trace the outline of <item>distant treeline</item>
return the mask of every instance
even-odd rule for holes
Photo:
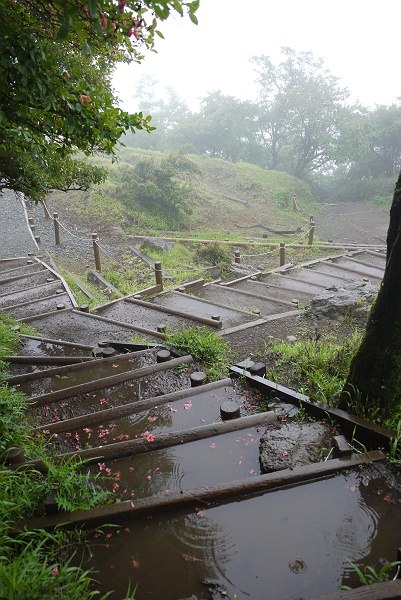
[[[141,131],[127,137],[125,143],[133,147],[163,151],[180,149],[236,162],[248,162],[269,170],[284,171],[308,183],[319,200],[353,200],[390,198],[401,164],[401,107],[399,103],[370,109],[358,104],[348,104],[349,91],[339,85],[339,79],[325,69],[322,59],[316,60],[311,52],[296,52],[290,48],[282,48],[282,61],[276,65],[266,56],[253,57],[259,93],[256,101],[243,101],[218,91],[209,92],[202,100],[199,112],[192,112],[174,90],[168,89],[163,97],[156,97],[155,90],[158,82],[154,80],[142,80],[137,90],[138,107],[143,113],[152,115],[152,124],[157,129],[150,134]]]

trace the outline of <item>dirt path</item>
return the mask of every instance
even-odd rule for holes
[[[389,211],[378,209],[359,203],[349,203],[347,204],[327,205],[322,211],[316,219],[316,234],[320,240],[324,242],[331,241],[335,244],[345,243],[366,244],[385,244],[387,231],[389,222]]]

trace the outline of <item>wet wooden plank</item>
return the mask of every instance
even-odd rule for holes
[[[47,430],[51,433],[60,433],[68,431],[74,431],[81,428],[94,425],[104,421],[107,422],[159,406],[178,400],[198,395],[224,387],[233,385],[229,378],[215,382],[212,382],[198,387],[179,390],[158,396],[135,401],[134,403],[127,404],[65,420],[52,423],[34,428],[33,432]]]
[[[273,491],[291,485],[299,485],[322,478],[333,476],[340,471],[354,468],[362,464],[385,460],[385,455],[380,451],[374,451],[345,458],[335,459],[323,462],[239,480],[211,485],[166,495],[158,495],[146,498],[118,503],[86,510],[82,510],[43,517],[21,522],[14,524],[17,530],[26,529],[51,529],[63,523],[66,527],[73,527],[86,525],[92,527],[107,523],[112,524],[151,516],[157,514],[183,509],[190,509],[200,505],[204,507],[219,504],[249,494]],[[385,600],[386,596],[376,596],[377,600]],[[323,600],[343,600],[341,597]],[[362,596],[356,600],[366,600]],[[374,596],[365,598],[373,600]],[[394,596],[387,599],[395,600]]]
[[[386,582],[368,586],[363,586],[350,591],[342,590],[329,594],[310,597],[303,596],[301,597],[294,597],[293,600],[401,600],[401,580],[396,580],[394,581]]]
[[[56,402],[63,399],[109,387],[135,379],[138,379],[146,376],[150,376],[161,371],[174,368],[184,364],[188,364],[193,362],[193,357],[189,355],[170,360],[166,362],[153,365],[103,378],[101,378],[78,385],[38,396],[31,403],[31,407],[37,407]]]

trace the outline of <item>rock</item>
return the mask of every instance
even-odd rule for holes
[[[319,449],[324,448],[331,447],[331,430],[329,426],[321,423],[305,423],[303,424],[291,423],[290,424],[281,426],[281,428],[266,432],[260,439],[260,460],[262,471],[267,473],[313,463],[315,463],[319,453]]]
[[[293,335],[290,335],[286,337],[286,340],[289,342],[295,342],[297,341],[297,337]]]
[[[141,245],[141,248],[144,249],[148,248],[161,250],[164,252],[170,252],[175,245],[175,242],[169,241],[159,238],[148,237],[144,239]]]
[[[230,266],[230,271],[240,276],[249,275],[253,273],[255,273],[259,271],[260,270],[250,265],[234,263],[233,262]]]
[[[203,274],[205,277],[209,277],[216,278],[220,277],[220,271],[218,267],[216,266],[210,266],[212,267],[208,267],[203,270]]]
[[[365,323],[369,310],[374,299],[376,298],[378,290],[377,286],[367,282],[360,283],[350,282],[328,288],[313,298],[310,302],[306,310],[306,314],[310,315],[323,316],[331,320],[338,320],[346,315],[357,318],[358,322]]]
[[[115,238],[120,238],[124,235],[124,231],[122,227],[118,225],[117,226],[113,226],[106,229],[101,230],[100,234],[101,232],[102,236],[105,236]]]

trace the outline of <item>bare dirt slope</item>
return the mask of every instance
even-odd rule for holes
[[[389,211],[358,203],[349,203],[345,204],[328,205],[324,207],[321,213],[316,217],[316,233],[320,240],[326,242],[330,240],[335,243],[346,244],[350,243],[361,244],[385,244],[388,225],[389,223]]]

